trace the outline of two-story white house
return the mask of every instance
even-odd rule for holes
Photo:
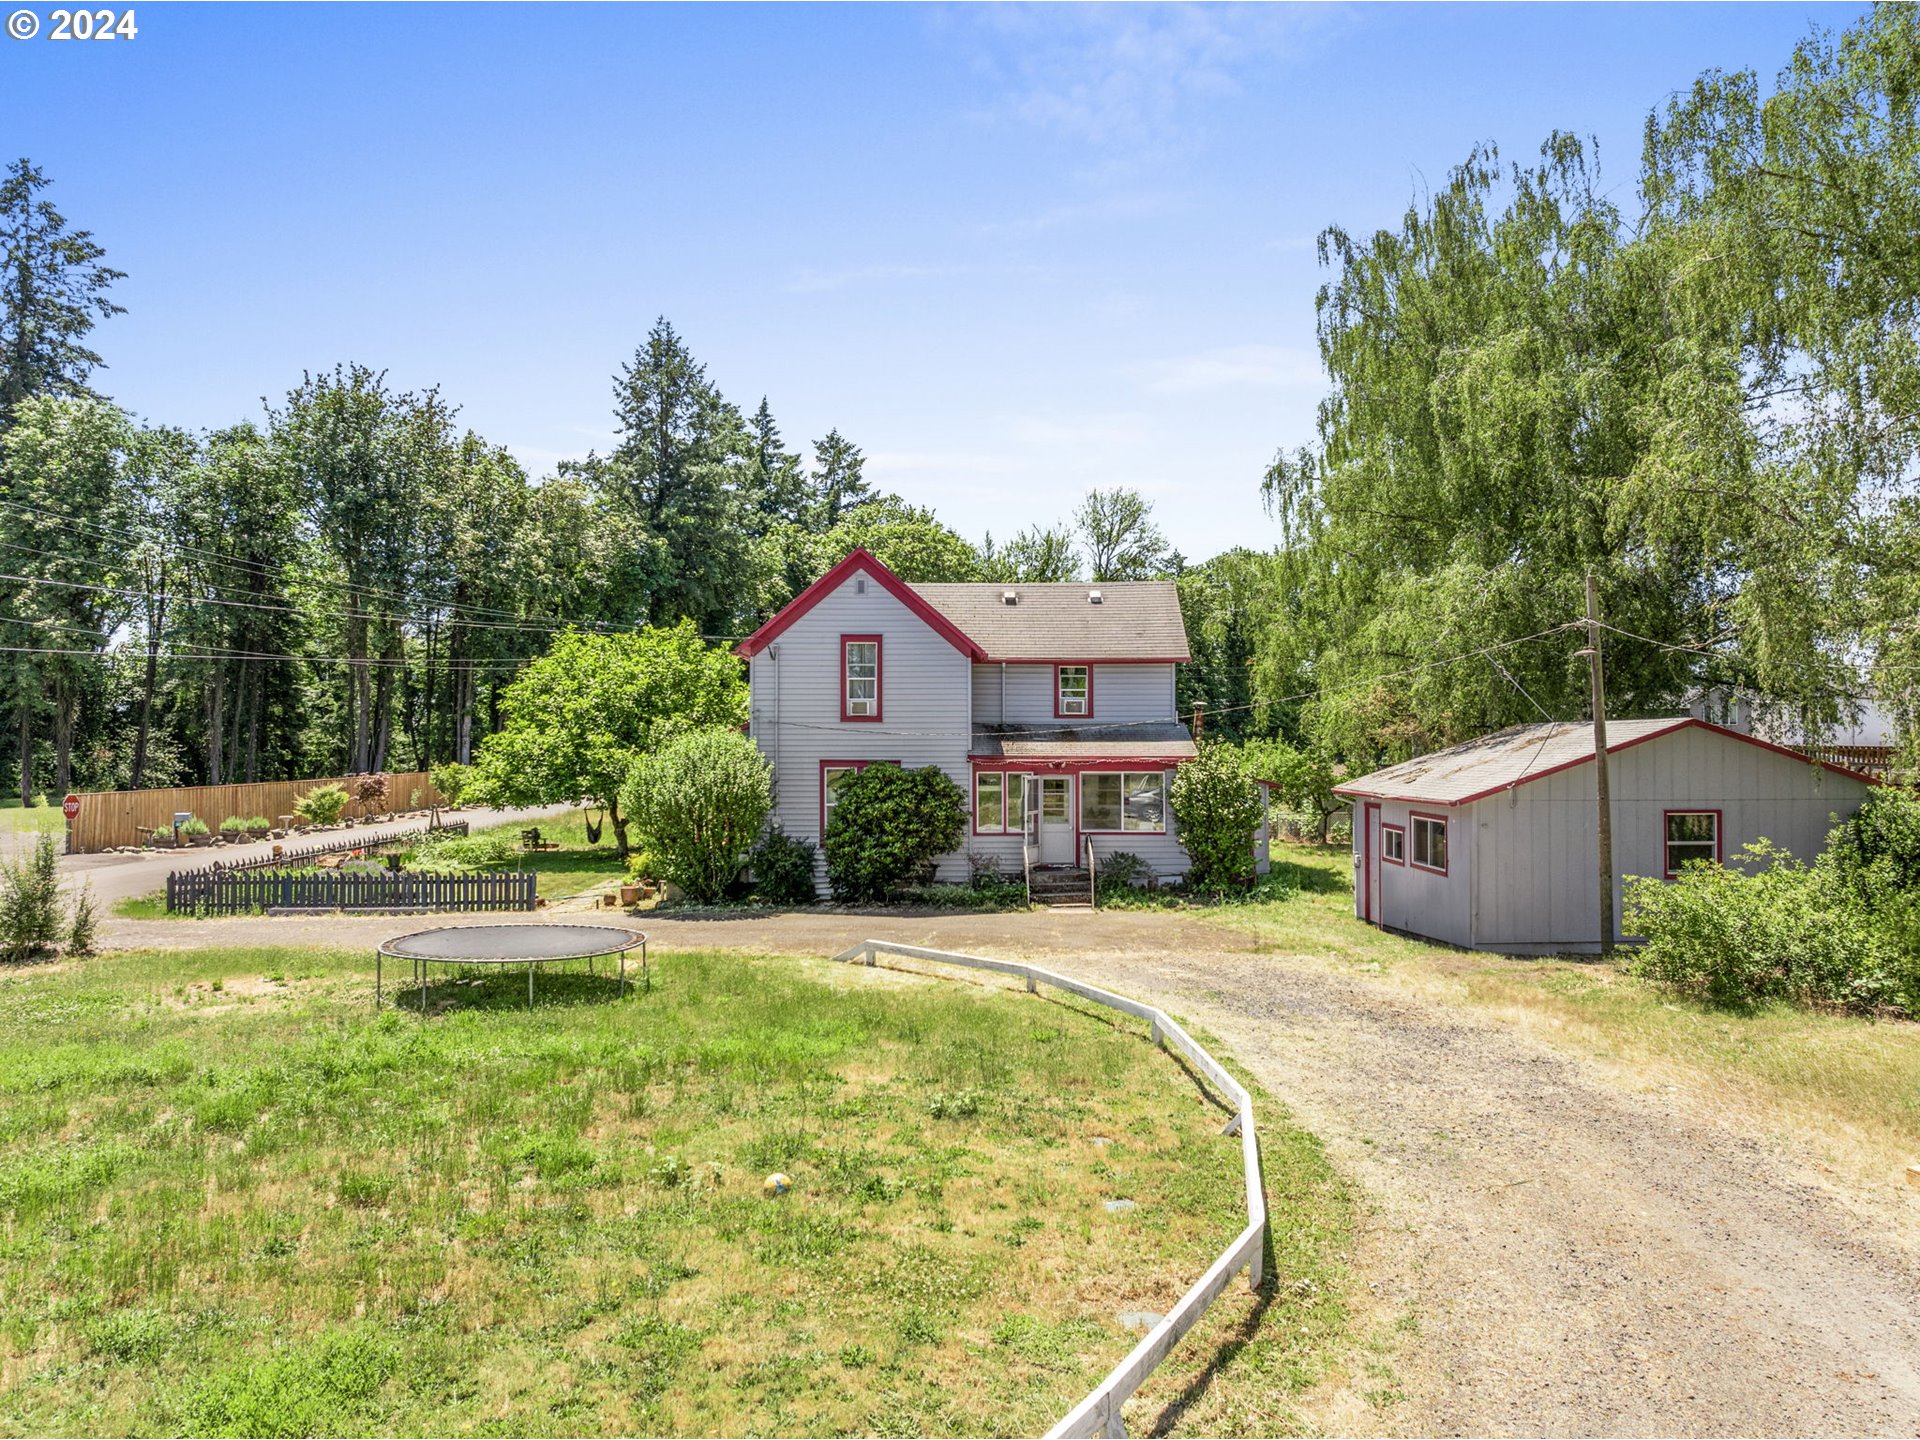
[[[1090,843],[1096,859],[1119,850],[1138,854],[1158,875],[1183,875],[1189,866],[1166,799],[1173,770],[1197,753],[1188,728],[1175,717],[1175,666],[1191,658],[1172,582],[1108,584],[907,584],[865,550],[855,550],[737,647],[750,666],[752,737],[774,769],[774,824],[790,836],[820,843],[839,782],[875,761],[944,769],[969,798],[965,848],[941,859],[939,878],[964,881],[971,856],[991,857],[1010,878],[1031,867],[1084,868]]]

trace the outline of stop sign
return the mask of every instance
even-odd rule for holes
[[[70,793],[64,797],[62,808],[65,819],[70,822],[78,818],[80,811],[80,799],[78,795]]]

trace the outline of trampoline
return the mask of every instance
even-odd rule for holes
[[[428,965],[477,966],[526,966],[529,1009],[534,1003],[534,969],[552,962],[587,960],[590,974],[595,960],[606,956],[618,960],[619,993],[626,993],[625,954],[638,946],[648,992],[650,985],[646,934],[631,929],[591,924],[504,923],[436,928],[413,932],[382,943],[376,951],[376,1010],[382,1007],[384,959],[409,960],[421,996],[420,1014],[427,1014],[426,978]]]

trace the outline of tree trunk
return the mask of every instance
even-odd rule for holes
[[[617,795],[609,798],[605,806],[609,820],[613,827],[618,855],[623,864],[630,858],[630,848],[628,836],[628,820],[620,815]]]
[[[55,714],[54,718],[55,764],[54,788],[62,797],[71,790],[71,750],[75,708],[70,678],[63,674],[55,683]]]
[[[139,717],[129,783],[132,789],[140,789],[144,781],[154,699],[157,683],[157,663],[159,640],[164,624],[165,600],[150,600],[148,606],[146,648]],[[165,591],[165,571],[163,567],[150,587],[157,594]]]
[[[223,663],[216,661],[213,666],[205,695],[206,749],[206,776],[208,785],[221,785],[224,758],[225,682],[225,668]]]
[[[33,797],[32,784],[32,706],[30,698],[24,692],[19,699],[17,714],[18,744],[18,772],[20,797],[22,808],[30,806]]]
[[[263,719],[265,678],[264,673],[257,675],[252,693],[248,719],[245,770],[245,781],[250,784],[258,782],[258,763],[260,744],[260,731]]]

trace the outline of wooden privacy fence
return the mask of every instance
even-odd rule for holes
[[[1231,1100],[1236,1110],[1222,1132],[1240,1136],[1248,1223],[1204,1273],[1116,1367],[1048,1433],[1048,1440],[1058,1437],[1125,1436],[1121,1407],[1179,1342],[1239,1271],[1246,1269],[1250,1287],[1259,1289],[1264,1271],[1267,1217],[1252,1103],[1247,1090],[1161,1009],[1035,966],[868,939],[834,956],[835,961],[874,963],[878,952],[1022,977],[1031,993],[1042,983],[1147,1021],[1155,1044],[1172,1045]]]
[[[531,873],[454,875],[336,872],[301,873],[221,869],[212,871],[170,874],[166,886],[166,910],[206,915],[231,915],[283,908],[328,911],[412,909],[455,912],[530,911],[536,908],[536,876]]]
[[[70,853],[88,853],[142,842],[150,830],[170,827],[175,813],[188,811],[216,830],[228,816],[276,818],[294,813],[295,799],[327,783],[343,785],[351,795],[357,783],[371,777],[351,776],[227,785],[80,794],[80,816],[68,827]],[[446,803],[432,787],[428,772],[387,772],[385,810],[411,810],[413,791],[419,791],[421,806]],[[350,803],[348,815],[357,814],[360,807]]]

